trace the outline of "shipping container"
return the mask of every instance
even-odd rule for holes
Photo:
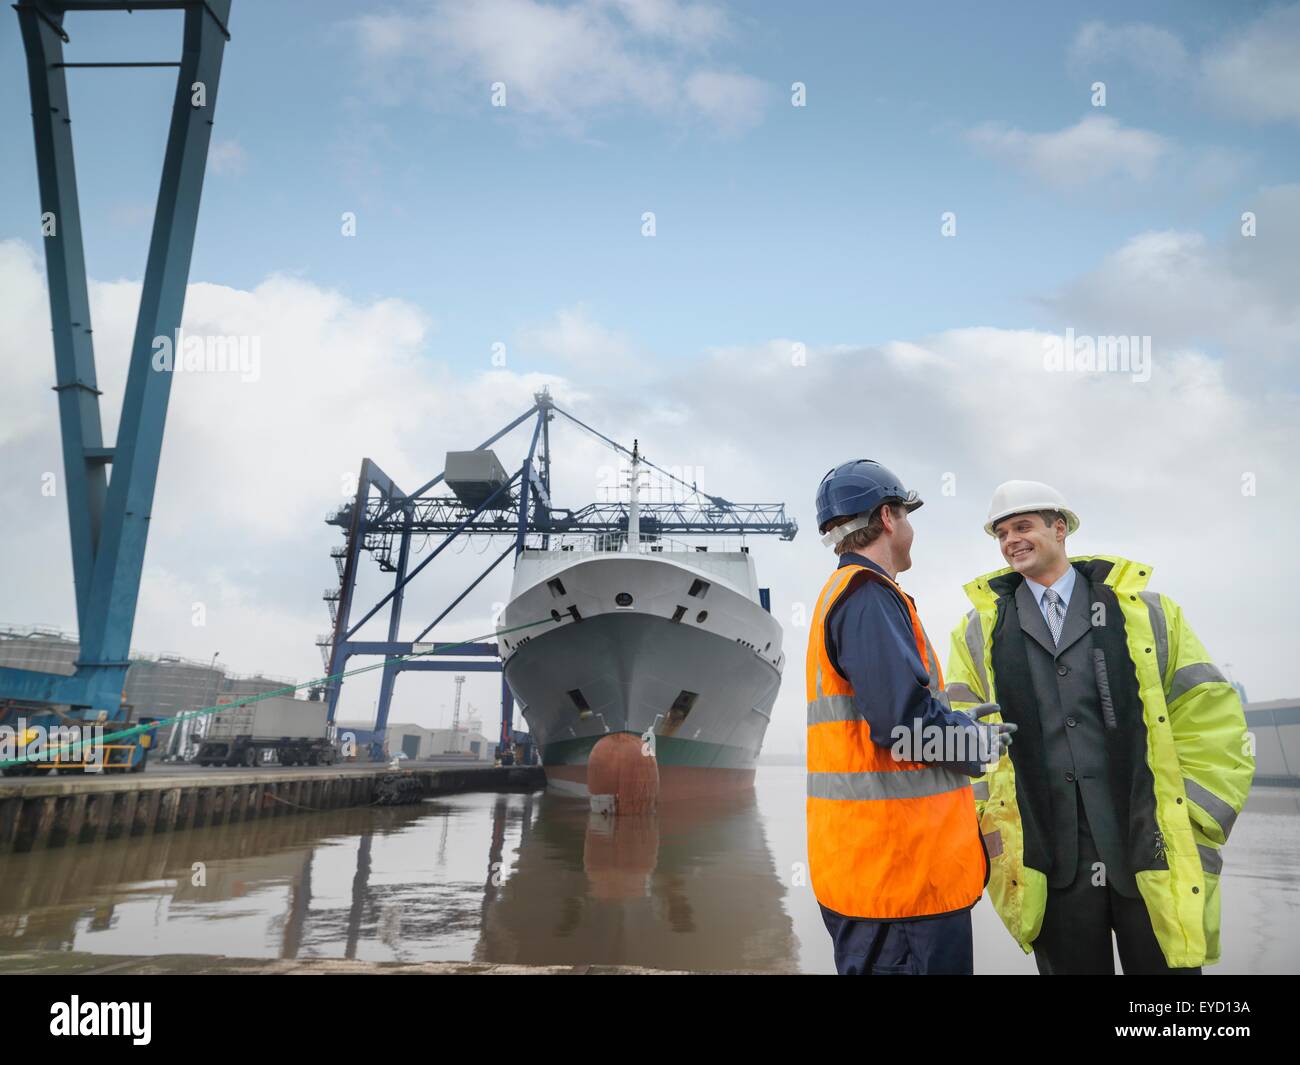
[[[326,737],[326,702],[296,699],[289,696],[272,696],[213,714],[206,736],[209,739],[222,739],[234,736],[246,736],[257,739],[297,738],[313,739]]]
[[[264,764],[273,752],[276,760],[283,766],[334,764],[338,759],[338,751],[330,736],[326,721],[328,705],[323,701],[301,700],[285,695],[265,697],[249,703],[220,710],[211,717],[196,758],[199,765],[232,765],[253,766]],[[218,698],[218,706],[223,700],[233,703],[238,697],[226,695]]]

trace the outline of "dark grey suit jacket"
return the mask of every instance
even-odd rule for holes
[[[1059,645],[1053,643],[1048,626],[1028,584],[1022,581],[1015,594],[1041,726],[1050,793],[1052,866],[1048,880],[1049,888],[1063,888],[1072,883],[1077,873],[1092,876],[1092,870],[1077,870],[1081,813],[1105,867],[1107,883],[1125,896],[1137,897],[1136,883],[1124,860],[1123,834],[1112,802],[1103,718],[1092,654],[1090,601],[1087,582],[1079,574],[1070,597]]]

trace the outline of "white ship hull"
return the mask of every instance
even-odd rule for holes
[[[499,638],[505,674],[540,753],[551,785],[585,795],[587,755],[598,739],[612,732],[653,733],[662,800],[749,787],[779,687],[784,660],[780,626],[760,604],[752,560],[743,552],[652,551],[643,543],[638,552],[527,550],[517,560],[512,598],[499,622]],[[547,623],[513,632],[508,630],[541,619]]]

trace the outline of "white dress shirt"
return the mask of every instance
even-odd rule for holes
[[[1068,566],[1064,574],[1054,583],[1050,586],[1061,598],[1063,605],[1063,613],[1068,610],[1069,603],[1076,579],[1076,572],[1072,566]],[[1044,598],[1044,594],[1048,587],[1026,577],[1026,582],[1036,601],[1043,615],[1045,621],[1047,621],[1047,614]]]

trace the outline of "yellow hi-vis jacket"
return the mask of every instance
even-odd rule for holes
[[[1194,968],[1219,960],[1221,848],[1245,802],[1255,771],[1239,695],[1220,673],[1171,598],[1145,590],[1152,567],[1116,556],[1070,558],[1092,600],[1094,654],[1104,655],[1118,725],[1133,755],[1133,783],[1125,849],[1167,965]],[[1017,744],[974,786],[977,810],[991,859],[989,894],[1002,921],[1027,954],[1040,931],[1047,901],[1047,872],[1042,841],[1033,839],[1035,818],[1022,818],[1022,805],[1044,800],[1025,791],[1016,774]],[[1008,567],[974,580],[963,588],[975,607],[953,631],[947,676],[951,707],[963,710],[985,701],[999,702],[1008,721],[1007,706],[1025,695],[1013,641],[1023,639],[1018,627],[1004,641],[1002,622],[1022,578]]]

